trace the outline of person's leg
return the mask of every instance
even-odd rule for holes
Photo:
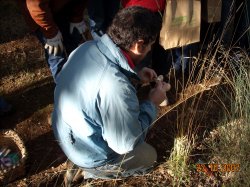
[[[119,157],[119,158],[112,163],[120,167],[124,170],[124,173],[122,173],[122,176],[138,175],[142,175],[151,171],[156,163],[157,158],[157,154],[155,148],[150,145],[144,142],[136,147],[134,150],[129,153]]]
[[[196,43],[192,44],[190,44],[186,46],[182,46],[184,47],[174,49],[175,54],[176,58],[173,65],[174,69],[179,73],[183,72],[187,74],[188,74],[190,70],[192,67],[192,58],[193,56],[197,56],[198,52],[198,44]]]
[[[93,38],[94,39],[96,40],[103,35],[105,31],[104,30],[105,19],[104,6],[105,3],[104,0],[92,0],[88,2],[88,9],[89,21],[91,34]]]
[[[66,54],[66,58],[68,57],[71,52],[75,49],[83,42],[83,38],[81,34],[80,34],[76,28],[74,29],[72,35],[70,32],[70,24],[69,19],[67,15],[63,15],[63,11],[62,14],[61,14],[56,17],[55,16],[55,21],[59,29],[62,34],[63,40],[63,44],[65,48]]]
[[[111,23],[115,15],[118,11],[120,7],[120,0],[105,0],[104,9],[104,14],[105,16],[103,28],[103,29],[104,34]]]
[[[91,169],[83,169],[84,171],[84,177],[85,179],[90,178],[94,178],[111,179],[124,177],[142,175],[147,173],[152,170],[157,159],[157,154],[154,148],[150,145],[146,143],[141,143],[143,144],[138,145],[134,150],[129,153],[122,155],[116,159],[110,162],[103,166]]]
[[[44,49],[45,51],[45,57],[50,69],[55,82],[56,84],[56,78],[58,74],[61,70],[67,59],[70,53],[81,44],[81,43],[83,39],[82,37],[77,30],[74,30],[72,34],[70,34],[69,26],[69,22],[67,18],[65,16],[61,15],[59,17],[55,17],[55,22],[56,22],[59,29],[62,34],[63,40],[63,44],[65,49],[59,55],[55,56],[52,54],[48,54],[48,49]],[[40,30],[36,30],[35,34],[44,47],[46,40],[46,39],[43,34]]]
[[[120,7],[120,1],[118,0],[91,0],[88,5],[88,9],[90,28],[91,34],[94,40],[96,40],[102,36],[106,31],[108,27],[111,23],[113,19],[113,18],[118,11]]]
[[[152,68],[156,71],[157,75],[167,75],[165,74],[169,73],[171,66],[172,66],[170,54],[170,50],[166,50],[158,43],[160,42],[156,42],[153,47],[152,50]]]

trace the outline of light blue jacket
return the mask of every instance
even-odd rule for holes
[[[156,107],[149,101],[145,101],[139,104],[135,89],[129,79],[133,77],[138,78],[135,72],[129,66],[126,59],[119,48],[112,42],[108,35],[104,35],[99,41],[90,41],[85,43],[72,52],[58,77],[54,98],[55,102],[52,120],[53,128],[55,136],[64,152],[70,160],[79,166],[86,168],[91,168],[103,165],[108,162],[116,158],[121,154],[127,153],[134,149],[139,143],[143,142],[150,125],[156,117]]]

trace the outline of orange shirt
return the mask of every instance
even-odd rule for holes
[[[127,52],[121,49],[121,51],[125,58],[126,58],[129,65],[131,69],[134,69],[135,67],[135,65],[133,61],[129,55],[128,56]]]
[[[54,37],[57,33],[58,32],[58,28],[54,20],[54,16],[57,14],[65,14],[69,15],[69,20],[72,22],[81,22],[83,19],[83,12],[86,6],[86,0],[18,0],[18,1],[22,8],[24,15],[29,26],[31,27],[32,31],[37,30],[35,29],[40,28],[46,38],[50,38]],[[65,12],[63,11],[68,10]]]

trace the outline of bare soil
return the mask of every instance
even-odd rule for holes
[[[21,176],[17,181],[4,181],[7,186],[61,186],[63,175],[66,169],[65,164],[66,158],[54,138],[50,123],[50,116],[53,109],[53,93],[55,85],[52,78],[48,67],[45,61],[42,47],[34,36],[27,34],[22,38],[0,44],[0,52],[1,64],[0,68],[1,76],[1,92],[6,100],[13,105],[14,111],[11,115],[1,118],[0,125],[2,129],[14,129],[24,141],[27,150],[28,156],[26,163],[26,172],[25,176]],[[157,124],[160,128],[155,129],[153,133],[149,136],[148,141],[156,147],[159,155],[159,161],[164,161],[171,149],[173,142],[173,130],[169,130],[170,125],[175,118],[163,117]],[[142,183],[147,182],[146,178],[137,178],[133,179],[128,179],[127,182],[123,181],[117,181],[126,186],[126,182],[130,185],[139,184],[142,179]],[[101,181],[97,181],[97,184],[104,184],[109,182]]]

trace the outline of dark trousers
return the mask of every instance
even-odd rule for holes
[[[140,69],[143,67],[147,66],[152,67],[158,75],[164,75],[168,74],[172,66],[176,71],[180,72],[184,72],[188,73],[189,70],[192,66],[192,57],[197,55],[198,53],[198,43],[191,44],[179,48],[175,48],[166,50],[160,45],[158,39],[154,45],[153,44],[152,50],[141,63],[137,68]]]
[[[90,0],[88,4],[88,11],[89,17],[91,34],[95,40],[95,34],[100,37],[102,35],[101,34],[105,33],[108,27],[111,23],[113,19],[113,18],[119,9],[120,7],[120,1],[118,0]]]

